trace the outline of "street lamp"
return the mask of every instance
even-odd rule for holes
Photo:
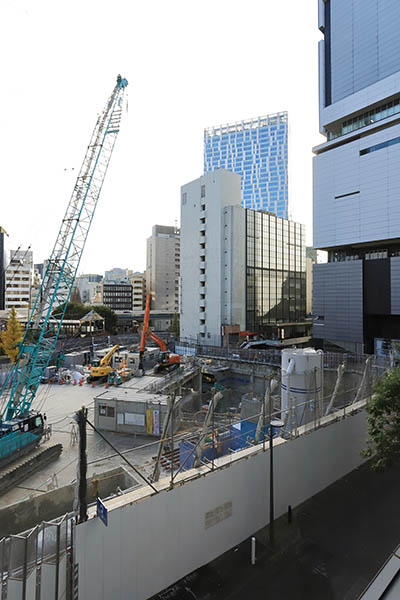
[[[275,546],[274,545],[274,480],[273,457],[273,431],[281,428],[284,426],[284,422],[279,419],[272,419],[272,415],[271,402],[269,404],[269,439],[270,461],[270,481],[269,492],[270,496],[269,519],[269,538],[271,547]]]

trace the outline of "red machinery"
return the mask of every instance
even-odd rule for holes
[[[146,346],[146,342],[149,338],[159,345],[161,352],[160,360],[155,368],[156,372],[159,372],[164,370],[171,371],[180,367],[180,356],[177,354],[170,353],[167,349],[165,342],[154,333],[149,327],[150,305],[150,300],[151,296],[149,293],[147,296],[143,326],[139,351],[139,368],[144,374],[143,357]]]

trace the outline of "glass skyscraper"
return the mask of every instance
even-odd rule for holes
[[[226,169],[241,175],[242,206],[247,209],[270,211],[283,218],[288,219],[288,112],[282,112],[222,126],[207,128],[204,132],[204,174],[220,169]]]
[[[283,219],[271,214],[246,209],[246,326],[248,330],[268,333],[271,325],[279,323],[293,324],[305,320],[306,308],[306,262],[305,229],[304,225]]]

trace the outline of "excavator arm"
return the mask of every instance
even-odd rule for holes
[[[110,364],[112,357],[117,350],[119,349],[119,345],[116,345],[111,349],[106,354],[101,360],[99,366],[104,367],[102,366],[107,366]]]
[[[139,369],[144,373],[144,369],[143,358],[147,339],[150,339],[157,343],[161,350],[162,356],[158,366],[159,369],[164,368],[168,368],[170,369],[179,367],[180,359],[178,355],[173,355],[168,353],[167,347],[166,343],[149,328],[150,304],[151,295],[147,294],[146,303],[143,326],[139,351]]]
[[[167,347],[164,341],[155,334],[154,332],[150,331],[149,331],[146,336],[146,339],[149,338],[153,340],[154,342],[158,344],[162,352],[166,352],[167,351]]]

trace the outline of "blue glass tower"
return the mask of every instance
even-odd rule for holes
[[[264,210],[272,212],[283,218],[288,219],[288,112],[284,112],[275,114],[204,130],[204,174],[219,169],[226,169],[241,175],[242,207],[256,210]]]

